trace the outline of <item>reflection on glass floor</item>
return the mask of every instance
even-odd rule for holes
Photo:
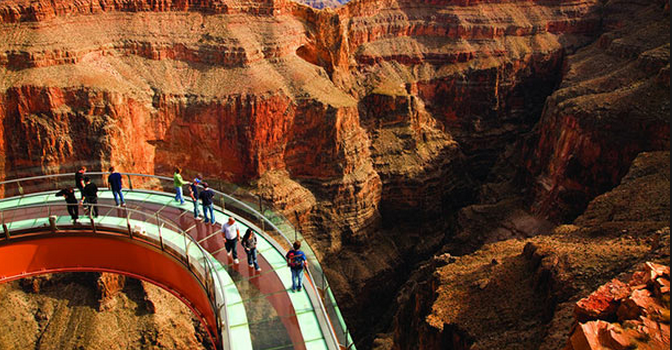
[[[237,322],[235,314],[231,315],[230,324],[236,327],[245,326],[249,329],[253,349],[326,349],[326,343],[311,303],[305,291],[293,294],[288,288],[291,284],[291,278],[283,256],[272,244],[259,235],[258,251],[258,261],[262,270],[258,272],[247,265],[246,256],[240,244],[236,247],[241,264],[233,264],[232,258],[226,254],[222,237],[218,232],[220,225],[210,226],[193,218],[193,204],[178,205],[170,195],[135,191],[126,193],[128,208],[157,213],[163,219],[171,221],[195,239],[223,265],[237,288],[246,317]],[[61,199],[56,197],[51,193],[16,199],[4,200],[0,202],[0,208],[52,202],[61,203]],[[21,222],[28,226],[45,224],[44,219],[34,219],[38,214],[35,209],[10,211],[4,221],[9,222]],[[110,192],[102,192],[99,204],[113,205]],[[115,217],[116,208],[100,212],[101,218]],[[223,222],[228,218],[229,213],[218,211],[216,217],[218,223]],[[248,227],[244,222],[238,222],[242,235]],[[67,220],[67,213],[53,212],[61,219]],[[131,214],[130,219],[134,221],[142,221],[139,216]]]

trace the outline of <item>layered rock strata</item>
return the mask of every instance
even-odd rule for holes
[[[363,232],[376,220],[378,206],[424,210],[447,199],[469,179],[463,173],[459,149],[466,154],[468,175],[483,178],[502,147],[531,126],[543,100],[554,86],[564,50],[583,44],[599,23],[595,2],[550,3],[533,7],[521,2],[479,4],[479,8],[451,2],[389,2],[355,1],[335,12],[319,12],[288,1],[237,1],[151,4],[140,1],[105,3],[30,3],[6,0],[0,8],[4,28],[0,64],[3,68],[2,112],[5,129],[20,130],[3,135],[3,174],[12,174],[35,166],[44,172],[54,172],[85,159],[94,165],[114,163],[135,171],[167,172],[175,165],[239,183],[259,179],[270,172],[289,175],[281,183],[298,183],[322,204],[337,203],[334,217],[348,223],[327,229],[315,221],[327,221],[322,213],[298,213],[314,231]],[[401,188],[400,182],[409,178],[435,184],[411,190]],[[288,214],[298,209],[284,205],[293,201],[270,194]],[[456,178],[454,183],[438,188],[445,177]],[[326,247],[338,250],[337,240]],[[403,196],[406,202],[394,205]]]
[[[475,185],[491,176],[492,166],[510,145],[535,125],[545,100],[558,83],[566,54],[592,41],[601,28],[600,1],[431,1],[355,0],[335,10],[320,11],[286,0],[226,0],[187,2],[106,1],[49,1],[5,0],[0,6],[0,178],[29,174],[69,171],[83,161],[95,170],[114,164],[123,171],[169,174],[180,165],[188,176],[199,171],[211,179],[248,184],[256,194],[272,202],[302,230],[328,266],[327,273],[350,319],[365,309],[375,320],[385,310],[372,310],[361,293],[381,294],[389,301],[413,264],[431,254],[444,243],[451,211],[473,201]]]
[[[571,220],[580,214],[591,199],[618,184],[639,152],[669,149],[669,115],[670,111],[669,84],[670,21],[668,1],[612,1],[604,6],[603,26],[605,31],[595,43],[568,58],[566,71],[559,89],[547,100],[542,117],[524,151],[523,158],[535,184],[534,193],[535,211],[560,220]]]

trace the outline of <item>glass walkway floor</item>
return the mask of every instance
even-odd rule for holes
[[[129,228],[136,231],[138,235],[159,240],[168,248],[185,254],[184,237],[178,231],[186,232],[204,250],[192,249],[186,244],[186,253],[192,261],[207,259],[214,269],[222,289],[217,292],[225,294],[229,345],[223,345],[225,349],[336,349],[343,346],[329,346],[329,339],[334,339],[333,334],[327,334],[308,291],[310,280],[304,277],[305,288],[300,292],[291,292],[291,272],[285,261],[283,249],[269,237],[259,233],[260,229],[242,217],[220,208],[215,209],[216,225],[209,225],[193,218],[193,203],[189,201],[182,205],[175,201],[172,194],[146,190],[123,190],[128,210],[114,206],[111,191],[101,190],[99,194],[99,218],[92,219],[97,227],[117,227],[122,230]],[[0,200],[0,211],[3,223],[10,236],[30,229],[67,226],[72,226],[63,198],[54,196],[56,191],[48,191]],[[223,238],[220,232],[221,226],[231,216],[236,218],[242,236],[249,227],[257,233],[258,243],[258,262],[262,271],[256,271],[247,264],[246,255],[239,242],[237,249],[240,264],[235,264],[225,251]],[[90,225],[88,217],[80,215],[81,228],[86,229]],[[148,213],[158,218],[154,221],[146,215],[138,215],[137,212]],[[170,227],[160,224],[159,218],[175,225]]]

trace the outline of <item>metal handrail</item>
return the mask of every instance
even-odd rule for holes
[[[250,214],[259,219],[261,224],[259,227],[263,232],[266,224],[272,231],[277,232],[287,246],[291,247],[292,241],[270,220],[262,213],[258,211],[246,203],[226,193],[210,188],[214,193],[223,197],[241,207]],[[315,301],[319,310],[321,316],[329,325],[331,331],[323,333],[329,334],[331,343],[331,348],[336,349],[340,348],[340,343],[336,335],[328,313],[324,304],[323,297],[319,292],[315,280],[314,275],[310,268],[305,269],[317,297]],[[72,173],[66,174],[53,174],[14,179],[7,180],[0,182],[0,186],[15,183],[19,184],[19,191],[23,196],[23,191],[21,186],[21,182],[25,182],[52,178],[73,177]],[[135,176],[145,178],[155,179],[172,183],[175,180],[171,177],[164,176],[134,173],[124,173],[120,172],[120,174],[128,177],[129,181],[131,176]],[[320,266],[316,256],[313,256],[317,265],[309,264],[309,267],[313,267],[318,269],[323,282],[324,295],[331,294],[330,286],[326,285],[326,277],[323,270]],[[86,172],[85,175],[92,175],[101,176],[111,174],[108,172]],[[346,342],[345,347],[349,347],[348,340],[349,334],[344,330]],[[289,221],[280,216],[286,224],[292,227]],[[235,213],[236,211],[229,208],[225,208]],[[296,228],[294,228],[295,234],[297,233]],[[221,209],[225,209],[223,205]],[[191,185],[191,182],[186,183]]]
[[[146,243],[161,249],[161,251],[176,257],[178,262],[187,268],[197,280],[208,296],[217,323],[216,325],[221,337],[222,345],[227,344],[229,349],[232,349],[228,313],[226,309],[226,294],[222,292],[222,301],[221,305],[217,301],[216,290],[224,291],[224,286],[212,263],[207,257],[210,254],[201,246],[187,233],[176,225],[157,216],[138,210],[125,207],[119,207],[111,205],[93,203],[88,205],[103,208],[109,208],[108,214],[114,210],[124,210],[124,217],[107,215],[101,215],[100,217],[128,218],[130,213],[137,214],[145,217],[144,223],[149,223],[148,219],[157,220],[156,225],[159,229],[159,246],[150,241],[142,241]],[[166,249],[163,243],[163,239],[160,227],[167,227],[187,239],[189,243],[185,243],[184,256],[176,255],[179,252],[172,249]],[[67,210],[68,203],[41,203],[35,204],[16,206],[8,208],[0,209],[0,216],[2,220],[3,229],[5,226],[5,212],[37,208],[48,208],[48,216],[51,216],[53,206]],[[190,259],[188,258],[190,245],[193,242],[204,258],[203,266],[204,276],[200,276],[197,272],[192,269]],[[88,216],[91,220],[91,226],[95,234],[108,235],[96,229],[95,222],[91,216],[91,211]],[[138,240],[134,234],[132,228],[128,224],[127,229],[129,234],[129,238],[133,240]],[[213,282],[219,285],[218,289],[213,286],[209,288],[208,276],[212,277],[214,272]],[[5,240],[11,240],[12,236],[8,234],[10,230],[5,232]],[[80,224],[81,229],[88,225]],[[221,318],[222,309],[224,314],[223,320]],[[34,217],[30,219],[37,219],[40,217]],[[36,229],[32,227],[25,230]]]

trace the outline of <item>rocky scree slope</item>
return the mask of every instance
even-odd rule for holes
[[[574,311],[575,323],[565,350],[574,350],[602,348],[619,349],[662,349],[670,347],[670,267],[648,262],[639,270],[633,273],[625,283],[615,279],[602,286],[589,296],[580,300],[576,305]]]
[[[127,349],[214,349],[205,330],[186,305],[167,292],[156,286],[134,279],[119,275],[104,273],[63,273],[28,278],[0,285],[0,305],[3,311],[0,315],[0,323],[7,329],[0,334],[0,348],[5,349]]]
[[[568,344],[575,320],[574,312],[576,303],[612,279],[628,277],[648,261],[669,266],[670,158],[670,152],[640,153],[622,183],[613,190],[594,199],[583,214],[572,224],[559,226],[551,232],[528,239],[514,239],[487,244],[474,253],[457,257],[443,253],[421,266],[399,294],[397,302],[399,306],[392,333],[380,336],[375,343],[377,349],[559,349]],[[669,311],[669,296],[665,305]]]

